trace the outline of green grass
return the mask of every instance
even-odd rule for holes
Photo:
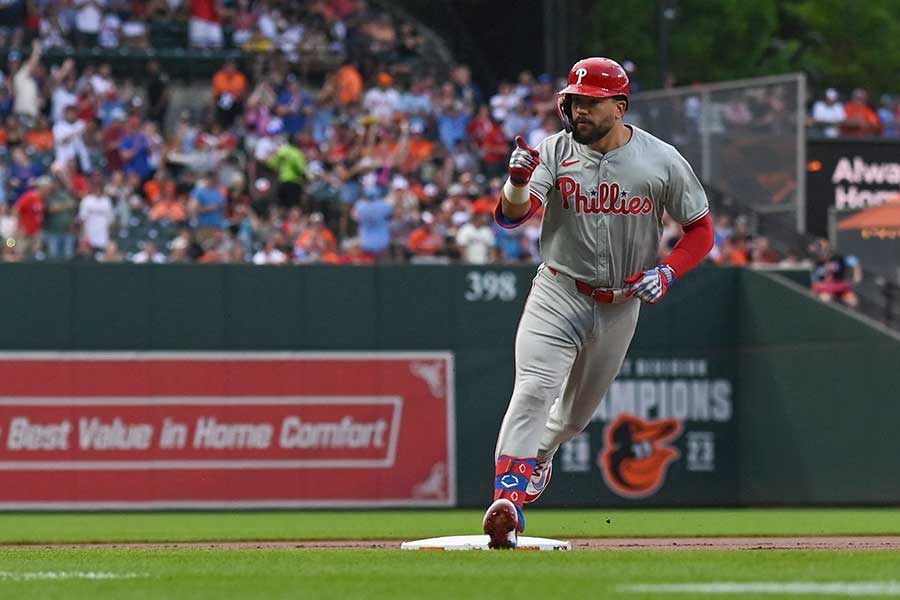
[[[620,586],[631,584],[723,582],[886,582],[900,580],[900,552],[582,552],[560,553],[514,552],[403,552],[398,550],[204,549],[168,549],[76,548],[53,549],[9,548],[0,550],[0,598],[82,599],[107,598],[371,598],[375,599],[513,597],[542,598],[699,598],[697,594],[642,594],[625,591]],[[481,511],[319,511],[215,513],[0,513],[0,543],[252,540],[362,538],[412,539],[447,534],[478,533]],[[900,509],[811,510],[537,510],[529,511],[529,534],[557,537],[639,536],[900,534]],[[72,573],[142,574],[141,578],[104,580],[63,579],[23,580],[26,575]],[[728,598],[790,598],[786,595],[731,594]]]
[[[0,543],[168,541],[338,539],[417,539],[426,537],[480,533],[481,511],[463,510],[439,511],[335,511],[128,513],[0,513]],[[771,509],[597,510],[532,510],[527,512],[528,534],[547,537],[756,536],[824,535],[900,535],[900,509],[811,509],[795,510]]]
[[[0,551],[3,572],[80,572],[146,573],[147,578],[103,581],[0,581],[0,597],[49,599],[140,598],[194,599],[247,598],[478,598],[619,598],[636,600],[662,597],[689,598],[685,595],[644,595],[617,591],[622,584],[724,581],[888,581],[898,579],[899,553],[803,553],[756,551],[733,553],[695,552],[673,553],[640,552],[570,553],[486,552],[452,553],[357,550],[353,551],[267,550],[239,551],[180,550],[24,550]],[[791,597],[767,595],[767,599]]]

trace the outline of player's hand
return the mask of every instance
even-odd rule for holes
[[[675,272],[669,265],[663,264],[646,271],[636,273],[624,280],[626,296],[634,296],[645,302],[653,304],[658,303],[666,293],[669,287],[675,280]]]
[[[540,160],[538,151],[528,146],[522,136],[517,136],[515,139],[517,147],[512,152],[509,163],[509,173],[511,182],[517,186],[523,186],[529,182],[532,175]]]

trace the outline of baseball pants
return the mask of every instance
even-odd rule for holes
[[[619,304],[602,304],[578,292],[572,280],[562,275],[555,275],[542,264],[536,276],[518,328],[515,347],[516,363],[515,384],[511,400],[500,429],[495,457],[502,455],[543,460],[554,455],[560,445],[582,431],[589,423],[598,405],[621,367],[635,330],[641,303],[633,298]]]

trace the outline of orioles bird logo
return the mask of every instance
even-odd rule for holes
[[[608,425],[604,434],[605,446],[597,462],[607,484],[615,493],[628,498],[642,498],[654,494],[665,481],[668,465],[680,456],[679,450],[663,445],[678,437],[683,429],[679,420],[673,419],[665,419],[652,421],[644,420],[629,414],[623,414]]]

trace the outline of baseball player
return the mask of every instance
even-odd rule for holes
[[[524,224],[541,205],[545,207],[540,240],[542,259],[517,330],[515,387],[497,440],[494,501],[485,513],[483,527],[492,548],[514,548],[525,525],[523,505],[537,499],[550,483],[553,455],[561,445],[584,429],[622,364],[636,326],[641,303],[658,303],[672,284],[701,262],[713,245],[713,231],[705,192],[690,166],[675,148],[636,127],[622,122],[629,105],[629,80],[623,68],[611,59],[595,57],[578,61],[569,72],[567,86],[558,93],[558,107],[565,129],[549,137],[532,150],[519,136],[509,162],[509,174],[494,215],[500,226],[510,228]],[[664,264],[656,264],[664,210],[683,226],[684,234]]]

